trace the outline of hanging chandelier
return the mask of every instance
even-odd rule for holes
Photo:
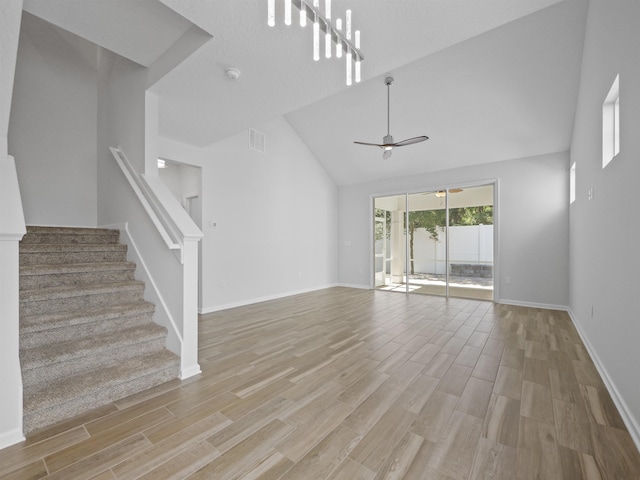
[[[345,11],[344,28],[342,18],[338,18],[333,22],[331,14],[331,0],[324,0],[324,14],[320,8],[320,0],[282,0],[284,13],[284,24],[288,26],[292,24],[292,4],[299,9],[299,22],[301,27],[306,27],[308,18],[313,24],[313,60],[320,61],[320,31],[324,36],[324,56],[328,59],[332,58],[334,44],[336,58],[342,58],[344,53],[346,69],[346,85],[351,86],[353,82],[359,83],[361,79],[361,63],[364,58],[360,49],[360,31],[356,29],[352,36],[351,9]],[[275,23],[276,0],[267,0],[268,25],[274,27]]]

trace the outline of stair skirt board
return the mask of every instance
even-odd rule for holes
[[[135,264],[126,260],[127,246],[119,243],[119,230],[103,229],[29,226],[20,246],[20,350],[24,395],[24,432],[28,434],[79,414],[177,378],[180,374],[180,358],[165,348],[167,335],[166,329],[152,322],[156,306],[144,300],[144,283],[134,279]]]

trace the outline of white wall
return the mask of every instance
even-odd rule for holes
[[[569,292],[568,275],[569,241],[568,176],[568,152],[513,160],[407,177],[400,177],[377,182],[340,187],[338,195],[339,216],[338,231],[338,280],[340,284],[368,288],[371,284],[372,196],[392,195],[404,192],[420,192],[498,179],[498,200],[496,211],[498,254],[496,261],[496,299],[508,303],[562,308],[568,306]],[[503,283],[507,275],[511,280],[510,284]]]
[[[92,51],[96,53],[96,47],[29,14],[24,12],[19,44],[8,140],[9,152],[15,157],[27,224],[44,225],[95,226],[97,209],[96,187],[97,183],[96,147],[97,107],[97,72],[85,55]]]
[[[165,139],[160,142],[160,157],[202,166],[203,220],[201,302],[201,311],[205,312],[325,287],[336,283],[337,203],[337,188],[284,119],[277,118],[255,128],[266,134],[266,154],[248,149],[248,132],[242,132],[204,149],[197,149]]]
[[[8,133],[10,109],[12,100],[17,50],[21,22],[22,0],[7,0],[0,3],[0,65],[2,65],[0,72],[0,157],[7,156],[7,137]]]
[[[640,257],[637,252],[637,244],[640,237],[637,192],[640,173],[640,65],[638,61],[640,40],[640,3],[636,1],[609,1],[592,0],[589,7],[579,95],[570,160],[576,163],[576,199],[571,208],[571,231],[570,306],[572,315],[582,333],[596,363],[600,368],[636,442],[640,446],[640,382],[636,367],[640,364],[640,323],[638,319],[640,308]],[[619,156],[602,170],[602,104],[617,73],[620,77],[621,146]],[[591,187],[594,193],[593,200],[588,200],[587,193]]]

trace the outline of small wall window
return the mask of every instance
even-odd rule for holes
[[[575,201],[576,197],[576,164],[575,162],[571,165],[570,172],[570,204],[571,204]]]
[[[602,116],[603,120],[602,128],[603,134],[603,141],[602,145],[603,149],[602,165],[603,169],[611,160],[617,156],[620,150],[620,114],[619,91],[619,75],[617,75],[603,104],[603,112]]]

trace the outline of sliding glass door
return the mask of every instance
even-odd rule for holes
[[[374,198],[374,256],[375,288],[412,293],[492,300],[493,296],[493,213],[494,185],[490,184],[476,187],[450,188],[433,191]]]
[[[447,296],[447,283],[446,279],[447,263],[446,192],[440,191],[408,194],[409,209],[407,233],[408,239],[409,263],[408,284],[411,292],[415,293]]]

